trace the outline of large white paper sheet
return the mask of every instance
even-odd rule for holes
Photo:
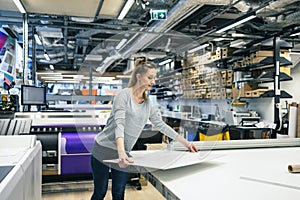
[[[129,165],[138,166],[148,168],[158,169],[165,170],[170,169],[187,166],[189,165],[198,164],[202,162],[214,159],[219,157],[222,155],[211,155],[210,153],[206,153],[200,152],[194,153],[181,151],[159,150],[155,150],[151,151],[147,150],[145,151],[133,151],[131,152],[132,158],[134,161],[133,163],[129,163]],[[104,160],[104,162],[111,163],[118,163],[118,159],[114,159],[110,160]]]

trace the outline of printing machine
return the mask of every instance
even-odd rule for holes
[[[42,145],[42,158],[43,180],[45,182],[58,179],[54,175],[59,175],[90,174],[90,152],[94,141],[94,137],[100,132],[105,125],[109,114],[108,112],[96,111],[92,111],[90,112],[39,112],[15,113],[14,119],[0,119],[1,135],[36,135],[38,140],[40,140]]]
[[[42,145],[42,166],[43,182],[50,182],[60,180],[89,179],[91,178],[90,158],[90,154],[94,141],[94,137],[102,130],[105,125],[110,113],[106,111],[96,110],[97,111],[75,112],[25,112],[15,113],[14,119],[0,119],[0,125],[1,135],[36,135],[38,140],[40,140]],[[152,140],[156,142],[158,140],[162,141],[162,136],[157,135],[158,131],[153,131],[151,128],[151,124],[146,124],[145,129],[147,132],[147,138],[142,134],[136,145],[135,149],[141,149],[146,141]]]
[[[256,111],[255,113],[251,113],[246,111],[240,112],[229,110],[225,112],[225,123],[231,125],[251,126],[254,126],[254,124],[259,122],[260,121],[260,117],[258,117]]]

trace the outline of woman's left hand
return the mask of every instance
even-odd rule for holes
[[[194,144],[193,143],[189,143],[189,145],[187,147],[190,152],[198,152],[198,150]]]
[[[176,139],[177,141],[181,143],[191,152],[198,152],[198,150],[195,145],[184,138],[180,135],[178,135]]]

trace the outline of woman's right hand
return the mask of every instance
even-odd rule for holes
[[[128,155],[123,151],[121,152],[119,152],[119,160],[118,164],[120,168],[124,168],[128,167],[129,163],[133,163],[134,161],[128,157]]]

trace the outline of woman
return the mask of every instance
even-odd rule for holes
[[[194,152],[198,151],[196,147],[174,131],[171,127],[164,123],[159,110],[155,108],[147,98],[147,92],[151,89],[155,82],[156,72],[156,66],[152,63],[137,59],[136,66],[132,73],[128,88],[123,89],[115,96],[111,113],[106,125],[102,132],[96,136],[94,146],[92,152],[91,164],[94,182],[94,192],[91,198],[93,200],[99,200],[104,198],[107,191],[109,175],[109,169],[111,169],[112,187],[112,196],[114,200],[120,199],[124,199],[124,193],[128,177],[127,166],[134,161],[128,157],[128,152],[130,152],[142,131],[148,119],[149,119],[158,130],[171,138],[183,144],[189,151]],[[102,162],[102,160],[119,158],[119,163],[115,166],[109,166]]]

